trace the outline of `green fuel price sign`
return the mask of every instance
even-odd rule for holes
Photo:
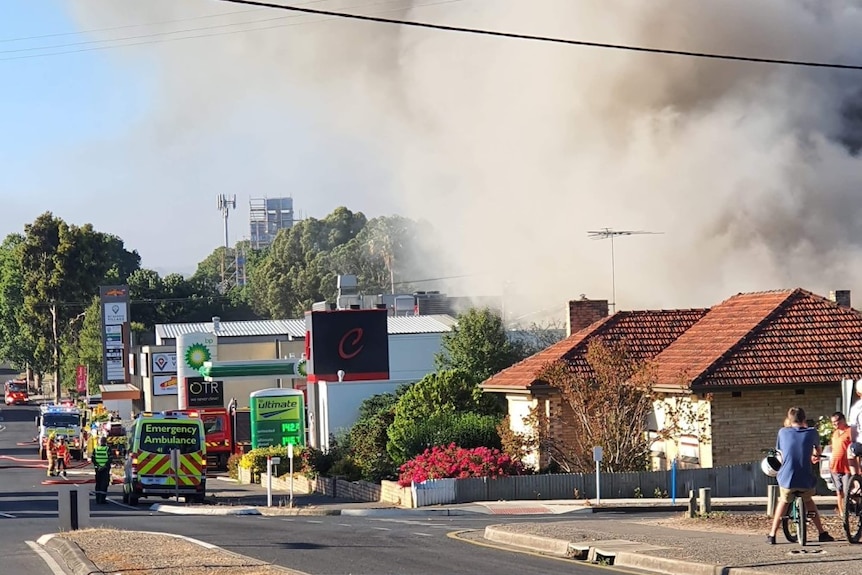
[[[299,446],[305,446],[305,427],[304,396],[301,391],[289,389],[272,388],[256,391],[250,394],[252,448],[274,446],[281,446],[291,444]]]

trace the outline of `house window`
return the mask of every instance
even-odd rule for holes
[[[732,393],[732,397],[735,398],[742,397],[742,392],[740,391],[733,391]]]

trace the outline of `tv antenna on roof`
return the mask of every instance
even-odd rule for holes
[[[590,239],[597,240],[610,239],[611,251],[612,275],[612,302],[610,303],[614,312],[616,311],[615,284],[615,266],[614,243],[614,238],[618,236],[647,235],[660,235],[664,232],[655,232],[636,230],[615,230],[611,228],[603,228],[599,230],[587,232]]]

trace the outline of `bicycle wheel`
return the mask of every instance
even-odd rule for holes
[[[796,510],[797,532],[799,543],[803,546],[807,545],[807,515],[805,509],[804,501],[801,497],[797,497],[795,503]]]
[[[781,520],[782,530],[787,541],[791,543],[796,543],[798,540],[798,523],[796,519],[797,509],[795,502],[789,504],[785,513]]]
[[[847,538],[850,543],[858,543],[862,537],[862,477],[855,475],[849,479],[845,500],[843,516],[843,525]]]

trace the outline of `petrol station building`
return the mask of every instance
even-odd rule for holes
[[[394,315],[384,308],[360,309],[360,305],[352,304],[343,309],[335,305],[318,306],[309,316],[314,318],[316,333],[307,341],[310,325],[306,319],[237,321],[222,322],[216,317],[212,322],[168,324],[160,324],[155,327],[156,344],[136,347],[129,356],[131,383],[143,391],[144,410],[157,411],[197,406],[226,407],[233,398],[238,408],[249,407],[249,393],[270,388],[285,388],[301,390],[305,393],[310,445],[327,449],[330,436],[348,428],[357,420],[360,403],[370,396],[393,391],[402,384],[415,382],[435,370],[434,356],[441,351],[443,335],[454,330],[456,319],[447,314],[424,315]],[[179,384],[182,374],[180,341],[195,334],[211,334],[208,357],[214,364],[268,360],[301,360],[309,356],[308,376],[302,375],[229,377],[196,385],[193,392],[187,386],[181,399]],[[374,310],[385,316],[385,322],[375,322],[379,329],[362,323],[375,315]],[[332,361],[326,362],[327,350],[331,353]]]

